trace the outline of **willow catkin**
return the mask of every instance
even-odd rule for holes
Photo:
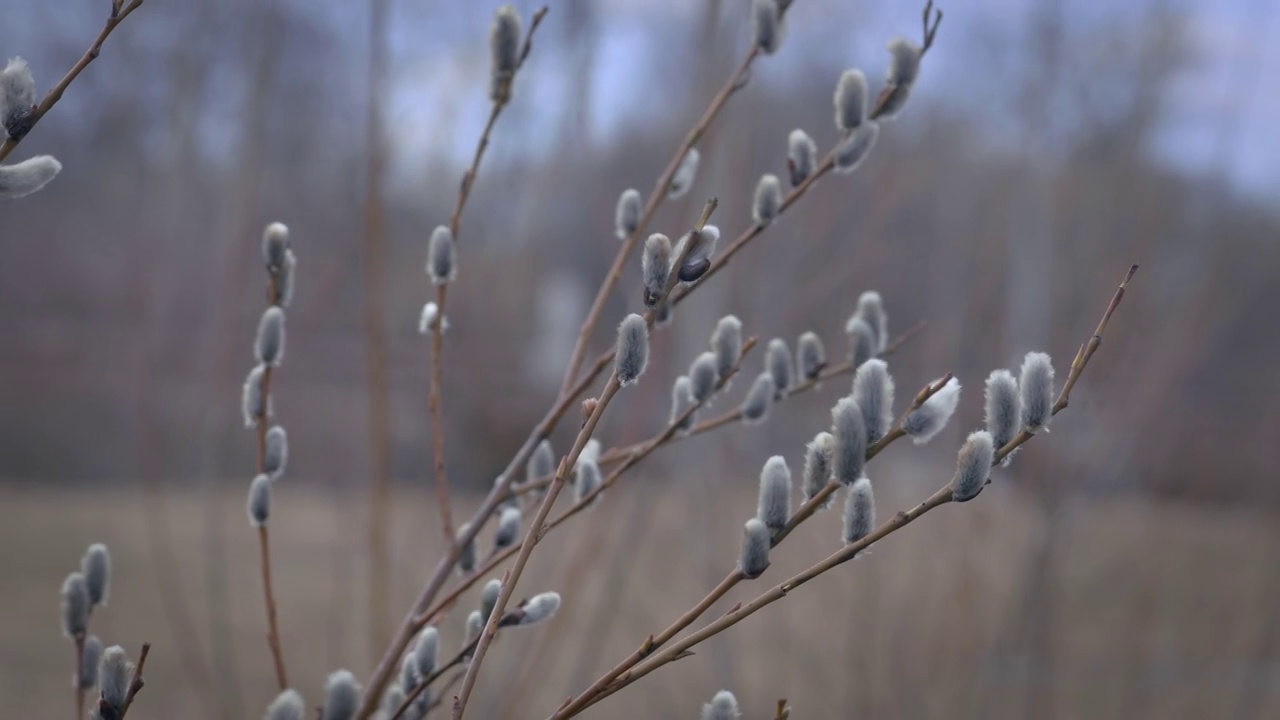
[[[561,605],[561,596],[555,592],[546,592],[534,596],[521,605],[519,609],[520,613],[516,625],[533,625],[544,621],[553,617]]]
[[[468,616],[466,622],[463,648],[470,648],[470,651],[465,653],[465,657],[470,657],[474,649],[474,645],[479,638],[484,626],[487,621],[479,610],[471,612]]]
[[[678,272],[678,277],[681,282],[689,283],[694,282],[702,277],[710,267],[711,259],[720,236],[719,227],[712,225],[705,225],[701,231],[687,233],[681,238],[673,252],[675,258],[686,257]],[[689,250],[685,255],[685,245],[693,243]]]
[[[282,426],[277,425],[271,427],[266,434],[263,471],[274,480],[278,480],[283,474],[287,466],[288,454],[288,446],[287,433]]]
[[[483,621],[487,621],[496,605],[499,598],[502,586],[501,581],[495,578],[488,581],[482,589],[480,596],[480,616]]]
[[[61,609],[62,629],[65,636],[72,639],[82,637],[87,629],[91,605],[84,575],[79,572],[73,572],[66,577],[62,586],[60,595],[61,601],[60,605]]]
[[[800,335],[797,344],[796,361],[801,376],[806,380],[816,380],[827,364],[824,346],[820,337],[812,331],[808,331]]]
[[[791,513],[791,496],[792,482],[791,473],[782,455],[774,455],[767,460],[761,471],[757,511],[757,518],[773,531],[779,530],[786,525]]]
[[[844,485],[851,485],[861,476],[865,465],[867,446],[867,432],[863,412],[852,398],[846,397],[837,402],[832,411],[832,435],[834,439],[833,469],[832,474],[836,481]]]
[[[477,551],[474,536],[469,541],[461,545],[459,549],[459,555],[457,565],[460,574],[465,574],[470,573],[475,567],[477,560]],[[464,523],[458,529],[456,537],[456,542],[461,542],[469,533],[470,527],[470,523]]]
[[[435,627],[427,626],[419,635],[413,651],[413,657],[416,671],[421,678],[427,678],[435,671],[439,645],[439,633]]]
[[[426,272],[434,285],[445,285],[456,279],[457,268],[456,257],[456,249],[453,235],[448,226],[441,225],[435,228],[429,240],[426,267]]]
[[[890,53],[890,62],[886,75],[886,84],[878,101],[878,117],[885,119],[894,119],[906,105],[918,75],[923,49],[905,37],[898,36],[891,39],[886,46]]]
[[[1019,381],[1022,428],[1032,433],[1047,429],[1052,413],[1054,385],[1054,371],[1050,356],[1042,352],[1032,352],[1026,354],[1021,368]]]
[[[972,499],[980,493],[989,475],[994,459],[995,450],[992,437],[986,430],[971,433],[958,452],[956,473],[951,482],[952,498],[958,502],[964,502]]]
[[[125,651],[120,645],[107,647],[102,653],[98,674],[100,702],[115,711],[120,711],[127,700],[133,668],[133,664],[129,660]]]
[[[647,367],[649,352],[648,330],[646,322],[642,316],[633,313],[627,316],[619,325],[615,356],[615,374],[620,385],[624,387],[635,383]]]
[[[752,9],[752,19],[753,35],[755,44],[764,54],[773,54],[779,49],[785,35],[777,0],[753,0]]]
[[[705,402],[715,394],[717,382],[719,375],[717,367],[718,359],[716,352],[708,351],[700,354],[691,365],[688,375],[691,383],[691,391],[695,400],[699,402]]]
[[[774,381],[775,387],[775,400],[786,396],[794,381],[795,373],[792,356],[785,340],[778,338],[773,338],[767,345],[765,360],[766,368]]]
[[[687,193],[695,180],[700,159],[699,150],[690,147],[679,163],[668,188],[667,195],[669,199],[678,199]]]
[[[519,535],[522,518],[522,512],[517,506],[507,506],[500,511],[494,538],[494,549],[502,549],[514,544]]]
[[[760,576],[767,568],[769,564],[769,553],[771,541],[770,531],[763,521],[753,517],[745,523],[744,532],[739,562],[739,569],[746,578],[755,578]]]
[[[882,297],[877,291],[872,290],[861,293],[858,300],[855,315],[865,321],[872,331],[875,342],[875,353],[879,354],[886,349],[888,342],[888,320]]]
[[[111,564],[109,551],[106,545],[101,543],[96,543],[89,546],[81,561],[81,571],[85,579],[86,589],[91,607],[106,606],[108,597],[111,572]]]
[[[51,155],[39,155],[20,162],[8,165],[0,165],[0,197],[20,198],[38,191],[50,182],[62,170],[62,164]]]
[[[552,475],[556,468],[556,457],[549,439],[543,439],[538,443],[526,464],[526,482],[531,482]]]
[[[491,72],[490,99],[495,102],[505,102],[510,99],[512,80],[519,64],[522,21],[518,11],[511,5],[504,5],[496,11],[490,29]]]
[[[268,708],[265,720],[304,720],[306,711],[305,703],[302,697],[296,690],[286,689],[278,695]]]
[[[294,295],[296,271],[296,257],[292,250],[286,250],[284,261],[276,275],[276,296],[273,302],[283,307],[290,307]]]
[[[852,399],[862,410],[867,431],[867,441],[869,446],[874,444],[884,437],[893,422],[894,382],[888,371],[886,361],[877,358],[869,360],[858,367],[854,377]]]
[[[76,680],[76,686],[79,690],[86,691],[97,686],[101,659],[103,651],[103,645],[97,636],[90,635],[86,638],[82,649],[80,665]]]
[[[273,306],[266,309],[261,318],[255,339],[254,352],[256,360],[263,365],[272,366],[277,366],[283,361],[285,346],[285,313],[279,306]]]
[[[287,226],[279,222],[272,222],[266,226],[263,235],[262,248],[263,258],[268,269],[275,273],[284,265],[286,254],[289,250],[289,234]]]
[[[776,392],[776,387],[772,375],[767,372],[763,372],[756,378],[748,392],[740,408],[744,423],[750,425],[762,423],[766,420]]]
[[[788,167],[791,186],[796,187],[806,180],[813,173],[817,160],[817,148],[815,143],[809,135],[802,129],[796,128],[788,135]]]
[[[593,502],[598,499],[599,495],[596,491],[602,485],[602,478],[600,468],[594,460],[580,460],[575,466],[574,498],[576,503],[581,503],[591,498]]]
[[[332,672],[326,680],[324,705],[321,714],[321,720],[353,720],[358,709],[361,692],[361,688],[353,673],[345,669]]]
[[[665,294],[672,262],[672,246],[668,237],[660,233],[654,233],[646,240],[642,254],[643,300],[645,307],[653,308]]]
[[[635,189],[627,189],[620,194],[615,210],[615,234],[619,240],[624,240],[632,234],[638,228],[642,212],[642,197],[639,191]]]
[[[842,539],[847,545],[856,542],[872,532],[875,526],[875,512],[874,497],[870,480],[863,476],[850,486],[846,499],[843,521]]]
[[[846,333],[849,339],[850,349],[850,358],[855,368],[860,366],[877,354],[876,347],[876,336],[874,331],[868,323],[860,317],[854,316],[846,324]]]
[[[719,377],[723,380],[731,374],[741,355],[743,346],[742,327],[741,321],[735,315],[726,315],[719,320],[711,336],[710,345],[716,357],[716,367]]]
[[[836,147],[833,170],[839,174],[851,174],[862,164],[874,146],[878,137],[879,127],[875,121],[866,121],[853,131]]]
[[[834,438],[829,432],[819,432],[805,448],[805,461],[803,473],[803,491],[806,501],[816,496],[830,481],[833,473]],[[822,506],[823,510],[830,505],[830,498]]]
[[[254,478],[250,486],[246,508],[252,527],[262,527],[267,524],[271,514],[272,496],[271,480],[266,474],[260,474]]]
[[[698,402],[692,392],[692,384],[689,376],[679,376],[674,383],[672,390],[672,408],[669,423],[676,424],[677,433],[687,433],[695,421],[696,411],[684,414]]]
[[[713,697],[711,702],[704,705],[702,709],[701,720],[736,720],[741,717],[738,703],[734,695],[727,690],[722,690]]]
[[[759,180],[753,197],[752,214],[755,224],[760,227],[767,227],[777,216],[781,210],[782,196],[780,181],[775,174],[763,174]]]
[[[918,445],[926,443],[943,430],[957,407],[961,386],[958,380],[951,378],[939,391],[935,393],[918,408],[909,412],[902,422],[902,430],[913,438],[913,442]]]
[[[1020,426],[1021,410],[1018,382],[1007,369],[997,369],[990,374],[985,385],[985,409],[984,417],[986,430],[992,435],[994,446],[998,449],[1004,447],[1016,434]]]
[[[839,79],[834,93],[835,123],[838,129],[849,134],[866,122],[868,93],[866,76],[860,69],[850,69],[843,72]]]
[[[36,90],[34,78],[27,62],[21,57],[10,58],[0,74],[0,127],[3,127],[5,134],[21,139],[29,127],[29,119],[36,102]]]

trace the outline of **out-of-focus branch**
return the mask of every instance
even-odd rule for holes
[[[55,86],[48,92],[26,119],[23,127],[18,131],[10,130],[10,134],[0,146],[0,161],[4,160],[17,146],[30,131],[61,98],[68,87],[90,63],[100,55],[101,49],[107,38],[124,19],[141,6],[144,0],[130,0],[126,6],[119,0],[113,0],[111,13],[102,29],[90,47]]]

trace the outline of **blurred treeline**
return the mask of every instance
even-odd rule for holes
[[[0,478],[47,483],[157,480],[182,485],[245,475],[252,439],[242,428],[237,405],[263,295],[258,234],[271,219],[289,224],[300,264],[276,401],[293,443],[293,477],[358,490],[370,475],[369,364],[388,370],[391,473],[418,482],[428,471],[425,340],[416,333],[418,310],[430,294],[422,267],[429,230],[446,220],[485,110],[487,3],[394,3],[386,35],[387,73],[371,78],[369,18],[363,4],[191,0],[146,3],[18,153],[54,153],[66,169],[49,189],[0,210]],[[1021,473],[1034,487],[1277,502],[1280,337],[1271,328],[1280,276],[1276,211],[1217,167],[1172,170],[1162,137],[1182,72],[1206,60],[1189,41],[1197,11],[1155,1],[1109,12],[1066,0],[1021,9],[957,4],[948,13],[917,95],[856,176],[828,178],[678,313],[676,325],[657,342],[650,389],[623,399],[602,433],[609,441],[640,438],[665,419],[669,382],[694,356],[719,315],[733,311],[761,340],[818,329],[833,355],[844,351],[841,327],[860,291],[883,293],[895,332],[924,319],[930,326],[893,361],[902,396],[949,369],[967,385],[967,423],[976,423],[982,378],[1034,348],[1052,352],[1061,377],[1130,262],[1144,266],[1068,416],[1074,432],[1029,451]],[[451,292],[445,395],[451,477],[459,486],[486,487],[552,399],[578,325],[616,250],[611,213],[619,191],[635,186],[647,195],[673,147],[741,56],[747,39],[743,3],[556,2],[512,107],[500,123],[462,228],[460,279]],[[841,69],[855,64],[879,81],[890,34],[918,35],[918,9],[901,4],[801,1],[780,56],[765,59],[702,144],[703,166],[691,196],[663,208],[652,230],[680,235],[709,195],[721,199],[714,221],[732,239],[748,224],[750,193],[762,171],[785,174],[785,137],[793,127],[805,127],[825,150],[833,140],[831,89]],[[0,53],[26,56],[46,87],[78,57],[101,23],[104,7],[19,3],[0,26]],[[370,99],[379,103],[387,161],[381,196],[371,212],[385,222],[388,246],[381,272],[365,272]],[[744,443],[794,450],[820,426],[832,393],[795,402]],[[1231,103],[1193,142],[1234,153]],[[605,312],[611,320],[638,306],[638,268]],[[388,334],[387,352],[369,351],[370,322]],[[593,348],[604,349],[614,329],[607,319]],[[926,448],[947,463],[955,442]]]

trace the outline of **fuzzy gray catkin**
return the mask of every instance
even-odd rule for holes
[[[468,616],[466,623],[463,647],[465,648],[469,647],[474,648],[474,644],[479,638],[484,626],[487,621],[479,610],[471,612]],[[470,657],[472,653],[468,652],[465,656]]]
[[[812,174],[816,163],[817,153],[817,147],[812,139],[804,130],[797,128],[790,133],[788,139],[788,165],[790,182],[792,187],[798,186]]]
[[[767,372],[762,372],[754,381],[745,398],[740,409],[744,423],[750,425],[762,423],[766,420],[776,392],[776,387],[772,375]]]
[[[645,242],[642,254],[643,299],[645,307],[653,308],[663,296],[669,277],[672,261],[672,246],[668,237],[660,233],[653,233]]]
[[[306,711],[303,698],[296,690],[286,689],[278,695],[268,708],[265,720],[304,720]]]
[[[283,426],[275,425],[268,430],[265,440],[264,465],[263,471],[273,480],[278,480],[283,474],[286,468],[288,457],[288,445],[287,434]]]
[[[636,230],[640,222],[642,211],[642,197],[639,191],[635,189],[627,189],[620,194],[615,211],[615,234],[619,240],[624,240]]]
[[[752,211],[753,221],[760,227],[766,227],[776,218],[781,209],[782,195],[780,182],[776,175],[770,174],[763,174],[759,180],[754,193]]]
[[[716,353],[709,351],[700,354],[691,365],[688,375],[691,382],[691,389],[694,399],[699,402],[704,402],[714,395],[719,374],[717,369],[718,359]]]
[[[846,333],[849,339],[850,349],[850,357],[855,368],[861,365],[876,355],[876,342],[875,333],[869,324],[860,317],[854,316],[846,323]]]
[[[890,62],[886,75],[886,85],[878,101],[879,116],[886,119],[895,118],[905,106],[918,75],[923,49],[905,37],[898,36],[891,39],[886,46],[890,53]]]
[[[699,151],[695,148],[690,148],[682,158],[676,170],[668,187],[667,195],[669,199],[678,199],[686,195],[695,180],[700,158]]]
[[[548,439],[543,439],[536,447],[526,464],[526,482],[531,482],[538,479],[552,475],[556,469],[556,459],[554,451]]]
[[[696,412],[689,413],[687,417],[681,417],[697,402],[692,390],[692,384],[689,376],[679,376],[674,383],[672,390],[672,406],[670,423],[678,423],[676,429],[678,433],[686,433],[692,426],[695,420]]]
[[[865,465],[867,446],[867,432],[863,412],[852,398],[846,397],[838,402],[832,409],[832,435],[834,439],[835,449],[833,456],[833,477],[843,485],[851,485],[861,476]]]
[[[905,433],[913,438],[913,442],[918,445],[926,443],[939,433],[946,425],[957,407],[961,386],[958,380],[951,378],[939,391],[934,394],[919,407],[907,414],[902,423],[902,428]]]
[[[1021,367],[1019,383],[1021,407],[1021,426],[1031,433],[1046,429],[1052,416],[1054,382],[1054,371],[1050,356],[1042,352],[1031,352],[1026,355]]]
[[[483,621],[487,622],[498,601],[502,586],[501,581],[497,579],[490,579],[482,589],[480,596],[480,616]]]
[[[813,380],[817,379],[821,371],[827,364],[824,346],[819,336],[815,332],[807,331],[798,338],[796,357],[797,365],[802,377],[806,380]]]
[[[413,656],[416,670],[419,676],[425,680],[435,671],[439,645],[439,633],[435,627],[428,626],[420,633],[413,651]]]
[[[61,613],[63,634],[69,638],[75,638],[83,636],[87,629],[91,605],[84,575],[79,572],[73,572],[66,577],[61,589]]]
[[[742,352],[743,344],[741,321],[735,315],[726,315],[719,320],[711,336],[710,345],[715,354],[717,371],[721,379],[727,378],[735,367]]]
[[[602,445],[600,440],[593,437],[588,440],[579,454],[578,462],[589,460],[598,462],[602,449]]]
[[[870,480],[863,476],[850,487],[846,499],[843,521],[843,529],[842,538],[846,544],[854,543],[866,536],[874,529],[875,517],[874,497]]]
[[[91,607],[107,604],[111,571],[110,555],[107,546],[101,543],[96,543],[89,546],[81,561],[81,571],[85,579],[86,589]]]
[[[803,492],[806,500],[812,499],[828,484],[832,477],[833,468],[834,440],[833,436],[827,432],[820,432],[815,437],[805,448],[805,461],[803,473]],[[823,509],[830,506],[830,499],[822,504]]]
[[[247,513],[252,526],[261,527],[266,525],[270,517],[272,500],[272,490],[270,478],[263,473],[254,478],[250,486],[247,503]]]
[[[284,262],[276,276],[276,303],[284,307],[290,306],[294,294],[296,270],[296,257],[292,250],[286,250]]]
[[[774,380],[775,388],[775,398],[781,398],[786,396],[794,381],[795,371],[791,354],[785,340],[778,338],[773,338],[767,345],[765,361],[766,369]]]
[[[129,660],[125,651],[121,646],[116,645],[106,648],[102,653],[98,674],[100,701],[118,712],[125,704],[129,690],[133,665]]]
[[[83,645],[80,666],[76,680],[76,687],[83,691],[91,689],[98,684],[99,667],[103,650],[103,645],[97,636],[89,635]]]
[[[736,698],[729,690],[722,690],[713,697],[711,702],[704,705],[702,709],[701,720],[737,720],[741,716]]]
[[[435,228],[429,240],[426,268],[427,273],[433,284],[440,285],[448,284],[456,279],[457,268],[456,257],[456,249],[453,235],[448,226],[441,225]]]
[[[778,50],[784,38],[785,34],[780,15],[777,0],[753,0],[752,11],[752,17],[753,35],[755,44],[764,54],[773,54]]]
[[[428,301],[424,305],[420,315],[418,329],[421,334],[429,334],[435,330],[437,322],[439,318],[439,309],[436,303]],[[449,327],[449,323],[446,317],[441,328],[442,335]]]
[[[262,314],[255,339],[254,349],[255,357],[259,363],[270,366],[278,366],[283,361],[285,346],[285,317],[284,312],[279,306],[271,306]]]
[[[38,191],[51,181],[62,169],[61,163],[51,155],[39,155],[14,164],[0,166],[0,197],[20,198]]]
[[[834,172],[841,174],[849,174],[854,172],[867,157],[877,141],[879,130],[879,126],[877,122],[869,120],[860,125],[845,138],[836,148],[834,162]]]
[[[712,225],[707,225],[694,237],[694,232],[686,233],[679,241],[673,255],[678,259],[683,254],[686,243],[694,242],[678,272],[678,277],[680,281],[688,283],[693,282],[702,277],[710,267],[712,255],[720,236],[719,227]]]
[[[994,446],[991,434],[984,430],[971,433],[958,452],[956,473],[951,482],[952,498],[958,502],[964,502],[972,499],[980,493],[989,475],[994,459]]]
[[[399,707],[405,699],[405,694],[402,688],[397,684],[393,684],[383,693],[381,706],[382,712],[374,716],[379,720],[383,720],[390,717]]]
[[[761,471],[757,510],[757,517],[769,528],[776,531],[786,525],[791,513],[791,500],[792,480],[791,473],[783,456],[775,455],[767,460]]]
[[[867,430],[867,442],[870,447],[884,437],[893,422],[894,382],[888,371],[886,361],[879,359],[871,359],[859,366],[854,377],[852,399],[862,410]]]
[[[522,625],[531,625],[539,623],[553,617],[561,605],[561,596],[554,592],[547,592],[533,596],[520,607],[522,613],[517,624]]]
[[[634,383],[643,373],[647,366],[649,351],[648,331],[646,321],[642,316],[632,313],[619,324],[615,358],[615,374],[621,386],[625,387]]]
[[[591,497],[593,501],[598,500],[599,495],[591,496],[602,484],[602,478],[600,468],[594,460],[580,460],[575,467],[575,481],[574,485],[575,493],[574,499],[576,503],[580,503]]]
[[[886,349],[888,342],[888,320],[881,295],[873,290],[864,292],[859,297],[855,315],[863,319],[871,329],[875,340],[875,351],[877,355]]]
[[[36,102],[36,93],[35,82],[27,62],[21,57],[10,58],[0,74],[0,125],[7,135],[20,139],[29,127],[29,118]]]
[[[279,222],[272,222],[266,226],[263,235],[262,248],[263,258],[266,266],[274,272],[284,265],[286,254],[289,249],[289,236],[287,226]]]
[[[491,71],[490,99],[496,102],[505,102],[511,97],[511,81],[519,64],[520,44],[522,29],[522,20],[517,10],[511,5],[504,5],[496,11],[490,29]]]
[[[760,519],[752,517],[745,524],[739,563],[739,569],[746,578],[757,578],[768,568],[771,538],[769,529]]]
[[[839,79],[834,93],[835,123],[838,129],[849,134],[866,122],[868,93],[866,76],[860,69],[849,69],[844,72]]]
[[[500,513],[494,537],[494,549],[503,549],[515,543],[519,536],[522,517],[521,509],[514,506],[503,507]]]
[[[992,436],[994,446],[998,449],[1004,447],[1016,434],[1019,428],[1021,415],[1021,406],[1018,382],[1007,369],[997,369],[990,374],[986,382],[985,393],[985,428]]]
[[[360,698],[361,688],[353,673],[347,670],[338,670],[328,676],[325,687],[325,698],[320,720],[353,720],[358,709]]]
[[[458,561],[457,565],[459,572],[463,574],[470,573],[475,567],[477,559],[477,551],[474,536],[471,540],[460,547]],[[458,529],[456,537],[456,541],[460,542],[470,530],[470,523],[464,523]]]

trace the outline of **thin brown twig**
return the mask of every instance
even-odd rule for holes
[[[76,716],[77,720],[84,718],[85,689],[82,685],[84,655],[85,633],[75,635],[74,642],[74,658],[75,662],[74,671],[74,695]]]
[[[143,642],[138,661],[135,666],[127,695],[119,716],[122,720],[134,701],[137,695],[145,686],[144,669],[151,647],[150,642]]]
[[[0,146],[0,161],[4,160],[17,146],[43,117],[61,98],[68,87],[88,65],[100,55],[101,49],[107,38],[124,19],[140,6],[145,0],[131,0],[127,6],[121,7],[119,0],[113,0],[112,12],[91,46],[54,87],[45,96],[26,118],[22,128],[13,130]]]
[[[584,708],[594,704],[661,667],[689,655],[691,648],[708,638],[726,630],[752,614],[785,597],[788,593],[817,576],[849,560],[876,542],[904,527],[930,510],[953,501],[951,489],[948,483],[911,510],[899,512],[866,537],[845,546],[827,558],[772,588],[744,606],[736,606],[723,616],[667,648],[646,662],[622,674]],[[1053,416],[1066,408],[1071,390],[1101,343],[1102,335],[1119,304],[1138,266],[1133,265],[1113,296],[1094,335],[1081,348],[1072,364],[1068,379],[1053,406]],[[992,468],[998,467],[1007,456],[1033,437],[1034,433],[1020,432],[1016,437],[995,453]],[[553,718],[570,717],[557,713]]]
[[[288,688],[287,675],[278,625],[277,608],[274,592],[270,559],[269,534],[267,526],[263,524],[258,527],[261,574],[268,627],[267,639],[273,662],[277,683],[281,691]],[[256,429],[257,449],[257,474],[266,473],[266,447],[271,405],[270,389],[274,365],[267,363],[263,370],[261,393],[264,413],[257,420]],[[280,303],[278,272],[269,270],[268,300],[271,305]]]
[[[461,548],[472,541],[482,528],[483,524],[498,506],[501,493],[506,491],[506,484],[500,482],[490,493],[477,511],[461,536],[449,539],[448,550],[439,560],[431,576],[425,584],[388,645],[368,681],[356,717],[360,720],[367,720],[376,710],[377,702],[395,670],[395,662],[413,637],[413,621],[431,602],[442,588],[459,557]],[[512,478],[514,469],[526,460],[538,443],[552,431],[572,402],[562,398],[537,425],[513,458],[501,477],[507,479]],[[545,5],[535,13],[525,39],[518,67],[522,67],[532,48],[532,36],[549,10]],[[470,194],[471,180],[464,176],[459,208],[465,203],[465,196]],[[443,327],[445,308],[441,304],[438,308],[438,326]],[[479,144],[472,164],[477,166],[483,150]],[[482,144],[487,145],[488,130],[482,137]],[[494,115],[486,129],[497,121]],[[433,389],[440,386],[433,382]]]
[[[743,61],[713,98],[701,117],[690,130],[655,183],[635,229],[623,243],[609,271],[598,292],[579,332],[561,387],[561,395],[567,393],[584,361],[588,343],[600,319],[606,302],[620,278],[629,257],[661,204],[666,198],[672,180],[684,157],[702,136],[721,111],[730,97],[742,87],[741,79],[749,72],[752,63],[759,54],[759,48],[753,44]],[[598,364],[590,376],[598,375],[600,368]]]

